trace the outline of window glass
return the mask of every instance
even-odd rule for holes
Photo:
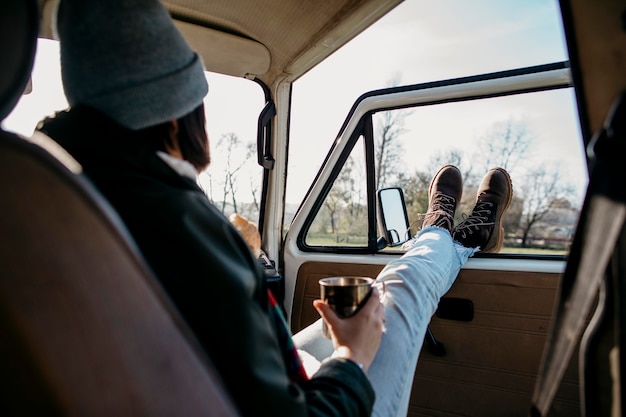
[[[206,72],[210,92],[204,100],[207,120],[207,130],[210,139],[212,162],[208,169],[199,175],[198,182],[210,199],[227,215],[236,212],[254,221],[258,221],[262,174],[262,170],[256,162],[256,132],[257,118],[264,104],[263,90],[255,83],[246,79],[227,76]],[[62,88],[58,42],[41,38],[38,42],[37,53],[32,74],[32,91],[22,97],[15,109],[3,122],[3,128],[27,136],[31,135],[37,124],[43,118],[68,107]]]
[[[400,4],[389,13],[294,83],[290,124],[289,150],[285,221],[285,230],[289,227],[292,217],[313,181],[345,118],[356,99],[365,92],[392,86],[415,84],[526,67],[568,60],[558,0],[535,0],[512,2],[497,0],[450,0],[429,2],[407,1]],[[400,161],[395,165],[382,168],[402,171]],[[419,161],[410,153],[403,156],[408,162]],[[469,131],[458,140],[466,140],[477,132]],[[407,118],[407,128],[415,132]],[[387,176],[379,171],[379,178]],[[571,137],[577,137],[578,132],[573,132]],[[393,171],[387,181],[392,181]],[[484,123],[496,123],[491,119]],[[455,122],[447,119],[446,124]],[[577,146],[572,139],[571,146]],[[550,137],[546,131],[544,138]],[[555,146],[553,152],[559,152]]]
[[[199,183],[211,201],[226,215],[237,213],[257,223],[259,214],[259,206],[261,199],[263,171],[257,162],[256,141],[258,116],[265,104],[263,92],[259,85],[247,79],[228,76],[212,73],[206,73],[210,91],[204,101],[207,120],[207,126],[211,147],[211,164],[199,177]]]
[[[57,111],[65,109],[67,104],[62,87],[59,52],[59,42],[40,38],[37,45],[37,51],[31,76],[30,91],[22,97],[13,110],[2,123],[4,129],[28,136],[32,134],[39,121],[48,116],[52,115]]]
[[[456,214],[457,223],[470,213],[475,202],[478,186],[483,176],[490,167],[501,166],[511,174],[514,192],[513,201],[504,219],[505,246],[501,253],[539,254],[565,254],[569,248],[581,205],[587,179],[573,88],[547,91],[381,112],[373,116],[376,148],[376,173],[379,187],[396,186],[403,188],[413,235],[419,230],[428,205],[428,190],[431,178],[441,165],[450,163],[459,167],[463,173],[464,185],[463,197]]]
[[[360,138],[340,171],[322,205],[315,217],[305,239],[307,245],[314,246],[367,247],[368,242],[367,215],[367,192],[366,185],[365,152],[362,138]]]

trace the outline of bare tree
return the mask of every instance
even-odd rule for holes
[[[356,229],[353,227],[360,222],[364,208],[360,202],[363,193],[361,187],[363,180],[364,170],[359,168],[353,152],[346,161],[334,183],[325,201],[324,205],[329,215],[330,227],[331,233],[335,235],[337,242],[339,239],[339,235],[342,234],[347,236]]]
[[[221,211],[225,212],[229,198],[234,212],[238,212],[237,192],[238,188],[238,176],[240,171],[252,156],[253,148],[250,144],[244,145],[235,133],[230,132],[221,136],[217,144],[217,148],[221,148],[225,150],[220,151],[220,155],[224,155],[224,159],[226,166],[224,172],[224,179],[222,183],[222,190]]]
[[[561,208],[566,205],[573,193],[573,187],[562,180],[558,168],[548,169],[545,165],[529,171],[522,187],[524,199],[524,206],[520,224],[522,247],[527,247],[532,230],[536,226],[554,209]]]
[[[402,171],[403,149],[402,143],[396,139],[406,133],[405,124],[405,120],[413,111],[404,109],[405,110],[391,110],[376,114],[377,118],[380,122],[375,137],[376,187],[380,189],[397,180],[398,176]],[[389,87],[394,87],[400,84],[401,78],[401,74],[397,74],[387,83]]]
[[[520,120],[516,121],[511,118],[507,121],[494,123],[489,130],[487,130],[483,136],[478,139],[478,148],[481,156],[476,160],[484,160],[484,170],[494,166],[498,166],[503,168],[510,172],[514,170],[519,162],[527,157],[530,148],[534,141],[534,135],[529,129],[525,122]]]
[[[456,166],[461,167],[464,162],[464,157],[463,152],[457,149],[449,149],[447,150],[441,150],[436,152],[431,156],[427,165],[426,166],[426,171],[434,173],[442,166],[447,164],[451,164]],[[470,168],[469,168],[471,173],[471,166]]]
[[[355,181],[353,177],[353,171],[354,159],[351,155],[346,161],[334,183],[326,199],[324,204],[328,210],[330,215],[331,234],[336,234],[338,230],[338,217],[342,209],[348,206],[350,202]]]
[[[253,201],[252,202],[253,207],[258,213],[260,209],[259,198],[258,196],[260,192],[259,188],[259,184],[257,180],[251,176],[250,181],[250,185],[252,197]]]
[[[495,166],[505,168],[513,177],[515,169],[520,161],[528,159],[529,153],[534,141],[534,135],[524,121],[510,118],[508,120],[494,123],[477,141],[478,156],[471,158],[475,161],[484,161],[476,167],[482,171],[480,175],[488,169]],[[538,196],[531,197],[533,202],[529,201],[526,192],[519,193],[520,189],[514,189],[515,193],[512,202],[503,219],[503,226],[506,233],[514,233],[518,231],[522,223],[527,224],[521,219],[524,214],[526,220],[531,219],[536,215],[542,216],[537,210]],[[462,209],[465,214],[470,212],[474,204],[479,178],[473,177],[476,183],[466,189],[463,198]],[[535,184],[538,188],[533,191],[539,192],[541,188],[547,188],[548,184]],[[529,175],[536,180],[540,180],[535,171]],[[530,223],[530,228],[538,219]],[[540,176],[542,180],[546,180],[545,176]]]
[[[520,229],[520,226],[522,221],[522,217],[524,210],[524,199],[520,196],[514,194],[511,202],[509,207],[504,216],[502,225],[505,231],[505,236],[515,237]]]
[[[396,139],[406,132],[404,125],[408,113],[403,110],[393,110],[380,113],[380,124],[378,128],[378,133],[375,138],[376,178],[376,184],[377,190],[388,185],[390,181],[394,180],[401,171],[401,165],[403,149],[402,143]]]
[[[329,217],[330,229],[330,233],[335,236],[337,232],[337,224],[338,220],[337,218],[337,214],[340,208],[342,199],[339,195],[331,193],[326,198],[324,202],[324,207],[325,207]]]
[[[249,218],[258,217],[260,210],[260,206],[259,197],[261,190],[260,190],[262,181],[261,180],[260,174],[263,170],[256,164],[254,165],[259,169],[250,171],[249,180],[249,184],[252,202],[246,205],[246,210],[244,214]],[[256,143],[250,141],[246,146],[246,156],[247,154],[246,165],[256,154]]]

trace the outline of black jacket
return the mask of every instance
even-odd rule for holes
[[[80,162],[86,174],[116,209],[132,234],[148,263],[214,363],[235,403],[244,416],[290,416],[370,416],[375,394],[366,376],[353,362],[336,359],[325,362],[318,373],[300,387],[289,381],[274,328],[268,315],[267,291],[260,266],[237,231],[209,201],[195,182],[176,173],[156,155],[149,145],[133,136],[133,132],[125,129],[95,110],[84,107],[77,107],[45,121],[39,129],[54,139]]]

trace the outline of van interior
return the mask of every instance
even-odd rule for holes
[[[261,92],[252,155],[258,170],[258,211],[254,214],[262,239],[261,263],[295,333],[319,318],[310,303],[319,296],[319,279],[332,276],[374,276],[391,260],[401,255],[401,239],[389,239],[377,201],[377,192],[400,186],[409,217],[420,211],[419,198],[406,181],[389,184],[375,175],[399,162],[377,163],[378,127],[409,126],[413,114],[425,125],[430,111],[460,106],[466,114],[513,100],[515,106],[540,107],[573,115],[571,145],[555,145],[554,154],[576,152],[585,183],[577,202],[553,201],[532,230],[529,190],[520,201],[518,221],[529,227],[510,236],[510,251],[476,257],[465,266],[434,317],[415,372],[408,416],[535,416],[622,415],[623,397],[626,280],[625,169],[620,157],[626,149],[626,3],[622,0],[561,0],[548,2],[557,10],[567,56],[562,60],[411,84],[380,85],[355,97],[335,137],[328,138],[329,149],[294,209],[287,204],[287,183],[299,168],[289,164],[294,143],[296,84],[408,2],[427,11],[426,2],[393,0],[253,1],[247,0],[163,1],[173,20],[193,48],[201,55],[207,72],[246,80]],[[79,163],[42,134],[19,134],[4,126],[10,114],[33,87],[31,72],[40,40],[53,40],[56,0],[4,0],[0,5],[0,50],[4,57],[0,72],[0,183],[0,333],[1,415],[238,415],[211,362],[150,271],[118,215],[82,173]],[[362,229],[344,235],[327,225],[334,207],[345,213],[358,195]],[[358,168],[362,173],[360,189],[341,189],[343,174]],[[570,212],[571,231],[555,219]],[[566,105],[549,105],[559,93],[567,97]],[[538,230],[550,227],[554,234],[539,236]],[[448,126],[439,123],[435,127],[444,137]],[[309,109],[325,105],[322,99]],[[525,153],[519,161],[534,159]],[[525,250],[535,244],[541,251]]]

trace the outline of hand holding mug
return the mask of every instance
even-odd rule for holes
[[[334,356],[344,357],[352,360],[362,365],[364,370],[367,371],[378,349],[382,335],[384,320],[384,310],[378,289],[372,286],[372,278],[358,277],[334,277],[320,280],[321,300],[315,300],[314,305],[324,320],[325,332],[332,339],[335,349]]]

